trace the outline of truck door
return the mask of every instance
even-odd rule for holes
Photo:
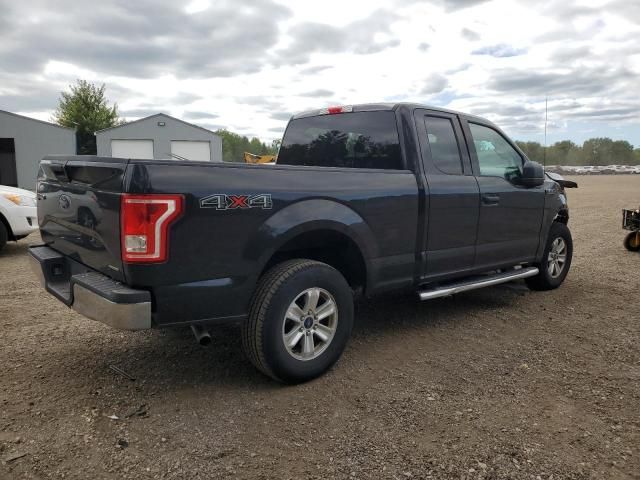
[[[428,188],[428,198],[425,223],[424,240],[422,247],[422,281],[431,280],[454,275],[472,269],[474,264],[476,238],[479,210],[479,192],[478,185],[473,175],[470,161],[459,120],[456,115],[422,109],[417,109],[414,114],[420,145],[423,175]]]
[[[524,158],[504,135],[492,125],[473,120],[463,120],[463,126],[467,135],[472,162],[480,190],[480,211],[475,264],[477,268],[505,266],[534,260],[538,246],[540,231],[544,212],[545,192],[544,186],[534,187],[525,187],[519,184],[518,179],[522,172]]]

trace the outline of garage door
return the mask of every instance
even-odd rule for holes
[[[211,158],[210,153],[210,141],[171,141],[171,153],[180,158],[197,161],[210,161]]]
[[[127,158],[150,159],[154,159],[153,150],[153,140],[119,140],[113,139],[111,142],[111,147],[112,157]]]

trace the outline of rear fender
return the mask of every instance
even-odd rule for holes
[[[369,259],[377,257],[378,249],[374,235],[367,223],[357,212],[341,203],[324,199],[312,199],[303,201],[287,206],[273,215],[265,222],[261,226],[256,233],[247,244],[245,252],[245,258],[250,258],[257,262],[261,268],[256,271],[260,272],[275,253],[290,240],[304,233],[319,230],[332,230],[343,234],[351,239],[359,247],[369,273]]]

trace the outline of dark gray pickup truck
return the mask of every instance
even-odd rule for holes
[[[393,290],[411,290],[424,300],[523,278],[534,291],[558,288],[570,270],[573,242],[567,224],[569,217],[564,188],[576,184],[546,175],[541,166],[530,161],[500,129],[487,120],[470,115],[413,104],[368,104],[305,112],[290,119],[275,166],[90,157],[47,157],[42,161],[38,183],[38,218],[44,245],[30,247],[32,263],[46,290],[70,307],[88,317],[118,328],[131,330],[189,325],[202,343],[208,341],[208,329],[218,322],[241,321],[244,350],[257,368],[281,382],[301,382],[322,374],[339,358],[351,334],[355,293],[366,297]]]

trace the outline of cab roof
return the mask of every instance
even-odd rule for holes
[[[473,119],[493,125],[494,123],[485,118],[458,111],[447,109],[440,107],[410,102],[400,102],[390,103],[382,102],[380,103],[371,103],[343,105],[342,108],[349,108],[349,110],[342,112],[333,112],[336,113],[363,112],[370,111],[393,111],[399,108],[418,109],[416,108],[427,109],[433,111],[462,116],[468,119]],[[295,119],[308,117],[327,114],[329,109],[338,107],[329,107],[326,108],[310,110],[294,114],[291,119]]]

